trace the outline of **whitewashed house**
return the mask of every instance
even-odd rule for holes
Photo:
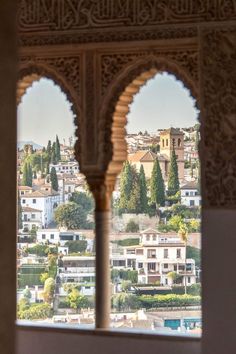
[[[188,207],[201,206],[201,197],[198,190],[196,182],[192,181],[189,182],[181,187],[180,189],[181,195],[181,203],[182,205],[186,205]]]
[[[186,271],[185,268],[185,264],[186,252],[185,245],[181,240],[177,234],[167,235],[158,233],[156,230],[150,229],[141,232],[141,242],[139,246],[122,247],[115,249],[113,249],[111,259],[111,267],[118,269],[132,269],[138,271],[138,282],[144,284],[155,283],[159,283],[162,285],[173,285],[173,280],[168,274],[171,272],[175,272],[179,277],[182,284],[186,284],[189,286],[196,283],[196,278],[195,261],[192,259],[186,259]]]
[[[31,231],[33,227],[37,229],[42,227],[42,210],[37,209],[25,206],[26,207],[22,207],[22,218],[23,230],[26,230]]]
[[[29,207],[35,209],[41,210],[42,212],[42,225],[45,229],[49,223],[53,220],[54,216],[54,211],[56,207],[60,204],[60,194],[54,191],[45,191],[41,190],[39,191],[33,191],[30,193],[20,196],[22,208],[23,207]]]

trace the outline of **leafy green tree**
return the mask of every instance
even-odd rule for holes
[[[144,169],[142,163],[140,167],[139,177],[139,181],[140,197],[140,210],[142,213],[146,213],[148,209],[148,205],[147,188],[146,179]]]
[[[139,176],[136,170],[135,166],[131,166],[131,167],[132,187],[129,198],[127,201],[127,211],[130,213],[136,213],[136,214],[140,213],[141,209],[140,190],[139,180]]]
[[[53,300],[55,289],[55,281],[54,279],[49,277],[45,282],[44,285],[44,291],[43,293],[44,301],[48,303],[51,303]]]
[[[48,254],[48,273],[49,277],[55,279],[57,272],[57,255],[55,254]]]
[[[69,253],[74,253],[78,252],[82,253],[86,251],[87,247],[87,241],[85,240],[77,240],[75,241],[67,241],[65,244],[66,247],[68,247]]]
[[[173,149],[171,157],[170,166],[168,177],[168,195],[171,196],[175,196],[178,191],[179,193],[180,188],[179,183],[178,171],[177,158],[175,152],[175,150]]]
[[[82,192],[73,192],[71,197],[70,200],[72,202],[74,202],[82,207],[88,213],[90,213],[94,207],[94,202],[93,198],[90,194]]]
[[[53,190],[58,191],[58,180],[56,172],[55,167],[52,167],[51,170],[50,175],[51,185]]]
[[[174,271],[170,272],[167,274],[167,276],[170,280],[171,278],[173,285],[178,277],[178,274]]]
[[[23,292],[23,297],[26,299],[30,300],[32,296],[31,292],[29,288],[25,288]]]
[[[89,303],[88,298],[80,294],[79,290],[77,288],[73,288],[69,294],[67,300],[68,298],[68,300],[70,307],[76,309],[87,308],[89,307]]]
[[[151,202],[156,204],[156,206],[164,206],[165,204],[165,189],[164,182],[161,171],[160,166],[158,159],[156,159],[154,163],[150,183],[150,196]]]
[[[200,267],[201,263],[201,253],[200,249],[190,246],[187,246],[186,251],[186,257],[191,259],[191,258],[195,260],[195,265],[198,267]]]
[[[43,272],[45,273],[41,273],[40,278],[41,283],[44,284],[45,282],[49,277],[49,276],[48,272]]]
[[[112,307],[119,311],[125,310],[134,309],[140,308],[139,297],[133,294],[130,294],[123,292],[118,294],[113,295],[111,300],[112,302]]]
[[[131,232],[134,233],[139,231],[139,226],[136,222],[135,224],[135,221],[131,219],[131,221],[130,219],[128,223],[127,223],[125,231],[127,232]]]
[[[24,186],[28,186],[28,164],[25,162],[23,166],[23,172],[22,185]]]
[[[123,280],[121,283],[121,289],[123,292],[127,292],[131,290],[131,286],[132,284],[130,280]]]
[[[57,135],[56,136],[55,151],[57,162],[61,160],[60,145],[59,139]]]
[[[25,297],[24,297],[20,299],[18,306],[18,308],[20,312],[23,311],[28,310],[30,307],[30,302],[29,298]]]
[[[33,174],[31,164],[28,164],[28,177],[27,175],[28,179],[28,184],[27,185],[31,187],[32,187]]]
[[[73,202],[68,202],[70,203],[63,204],[57,207],[55,211],[55,220],[58,226],[63,226],[68,228],[69,229],[73,229],[86,228],[87,224],[87,216],[85,210],[79,205]]]
[[[119,208],[123,210],[123,211],[127,211],[127,205],[130,198],[131,193],[132,189],[132,177],[131,166],[129,162],[127,161],[125,161],[123,165],[123,168],[121,173],[120,184],[120,193]]]

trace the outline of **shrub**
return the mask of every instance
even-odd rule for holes
[[[50,305],[48,304],[33,304],[35,305],[31,305],[28,309],[18,311],[18,318],[20,319],[33,320],[40,319],[44,319],[52,317],[52,310]]]
[[[127,224],[126,226],[126,230],[124,231],[128,232],[132,232],[134,233],[139,231],[139,226],[136,222],[135,224],[135,221],[131,219]]]

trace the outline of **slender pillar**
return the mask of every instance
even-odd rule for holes
[[[110,214],[111,212],[110,207],[110,203],[111,195],[113,188],[114,184],[108,186],[103,183],[100,185],[96,185],[95,187],[90,185],[92,191],[95,199],[95,231],[96,237],[95,241],[96,245],[96,328],[109,328],[110,318],[111,297],[110,296],[110,272],[109,249]]]

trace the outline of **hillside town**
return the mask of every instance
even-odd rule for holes
[[[113,206],[110,238],[111,304],[112,308],[111,319],[111,327],[139,328],[153,330],[165,330],[200,331],[201,326],[200,311],[201,278],[200,255],[200,223],[201,215],[200,172],[198,152],[199,134],[199,125],[188,128],[172,128],[159,130],[152,134],[146,131],[135,134],[127,134],[128,153],[114,191],[112,201]],[[28,320],[90,325],[94,324],[95,267],[94,218],[93,214],[94,202],[85,178],[80,172],[79,166],[74,156],[72,144],[61,143],[57,135],[54,142],[49,140],[47,146],[42,147],[31,142],[18,147],[17,160],[18,206],[18,258],[17,262],[18,280],[18,319]]]

